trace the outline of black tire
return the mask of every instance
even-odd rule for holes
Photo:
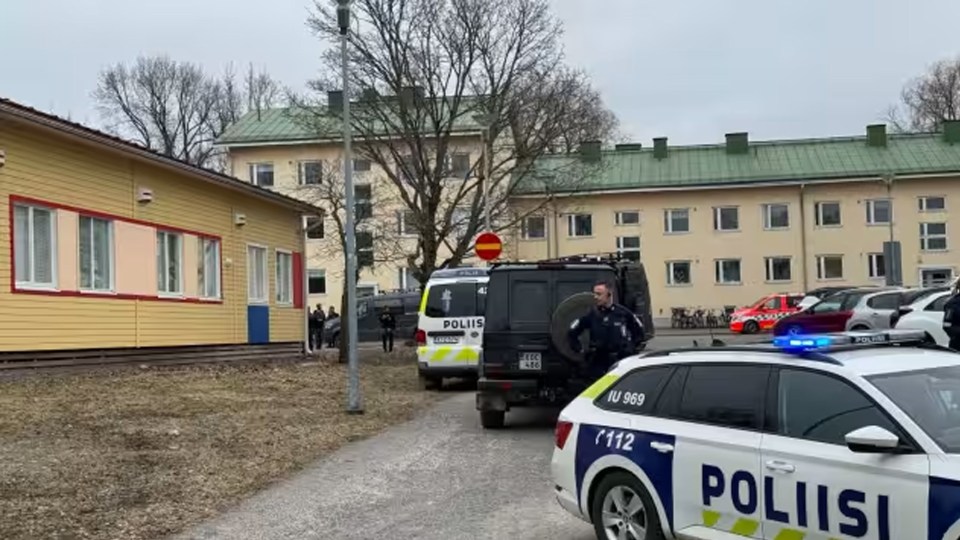
[[[505,411],[481,410],[480,413],[481,424],[484,429],[500,429],[504,427],[505,421]]]
[[[759,330],[759,324],[754,320],[750,320],[745,322],[743,326],[743,334],[756,334]]]
[[[644,521],[641,525],[645,525],[646,531],[646,540],[664,540],[665,538],[658,513],[651,497],[638,479],[631,474],[624,472],[615,472],[604,477],[596,490],[590,505],[590,516],[595,528],[595,533],[598,539],[609,538],[602,519],[605,501],[608,493],[615,489],[626,489],[636,494],[643,503]]]
[[[650,304],[650,298],[649,283],[645,269],[642,263],[637,262],[624,265],[623,278],[626,296],[622,299],[626,307],[639,317],[645,328],[648,335],[652,335],[654,330],[652,312]]]
[[[555,309],[550,324],[550,330],[551,338],[555,347],[563,357],[570,361],[580,363],[584,361],[584,354],[574,352],[569,345],[567,336],[571,326],[574,322],[592,309],[595,303],[592,293],[586,292],[572,295],[563,300]],[[582,351],[587,349],[588,333],[584,332],[581,336]]]
[[[434,377],[427,376],[421,373],[418,377],[420,389],[425,391],[438,390],[442,388],[442,378]]]

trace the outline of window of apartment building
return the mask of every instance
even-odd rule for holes
[[[183,272],[182,256],[183,252],[183,239],[181,234],[167,231],[157,231],[158,290],[161,294],[178,295],[183,293],[183,282],[182,278]]]
[[[407,236],[417,235],[418,231],[415,212],[411,210],[404,210],[400,211],[397,211],[398,233],[402,235],[409,235]]]
[[[288,305],[293,303],[293,258],[291,253],[287,251],[276,250],[275,256],[276,302],[279,304]]]
[[[874,199],[872,200],[867,200],[865,205],[866,211],[866,222],[871,225],[876,224],[888,224],[892,222],[892,202],[888,199]]]
[[[354,158],[353,161],[353,170],[356,172],[367,172],[371,170],[372,164],[370,160],[361,158]]]
[[[317,216],[308,217],[306,221],[306,235],[308,239],[323,239],[325,234],[324,225],[324,218]]]
[[[544,216],[534,215],[524,217],[521,224],[521,232],[522,238],[527,240],[542,239],[546,238],[546,219]]]
[[[616,238],[617,250],[618,256],[625,259],[636,262],[640,261],[640,236],[622,236]]]
[[[262,163],[251,163],[249,166],[249,174],[250,182],[261,187],[272,187],[274,184],[274,170],[273,163],[266,162]]]
[[[310,269],[307,271],[308,279],[308,293],[312,295],[326,294],[326,277],[324,269]]]
[[[355,184],[354,188],[355,202],[355,219],[359,222],[372,218],[373,216],[372,184],[362,183],[364,184]]]
[[[419,285],[418,281],[415,279],[413,269],[405,267],[398,268],[398,288],[404,291],[417,289]]]
[[[843,279],[844,275],[843,268],[843,255],[820,255],[816,257],[817,267],[817,278],[820,280]]]
[[[762,205],[764,229],[769,230],[784,229],[789,228],[789,206],[785,203],[772,203]]]
[[[926,251],[942,251],[947,249],[947,234],[946,223],[942,222],[925,222],[920,224],[920,236],[921,250]]]
[[[664,212],[664,229],[666,233],[684,233],[690,231],[689,213],[689,209],[666,209]]]
[[[300,161],[298,164],[298,181],[299,185],[316,185],[320,183],[323,171],[323,162],[318,160],[312,160],[308,161]]]
[[[47,208],[14,204],[14,249],[15,279],[17,286],[33,288],[54,288],[56,284],[56,244],[55,211]]]
[[[883,253],[868,253],[868,278],[881,278],[885,277],[885,262]]]
[[[724,207],[713,207],[713,225],[715,231],[734,231],[739,230],[739,208],[735,206],[728,206]]]
[[[639,225],[640,221],[640,212],[635,210],[629,210],[625,211],[617,211],[615,215],[615,224],[618,226],[622,226]]]
[[[568,237],[587,237],[593,235],[592,224],[592,214],[570,214],[567,216],[568,226]]]
[[[945,196],[923,196],[918,199],[919,212],[936,212],[945,210]]]
[[[815,222],[817,226],[825,227],[838,226],[842,226],[841,213],[841,207],[840,202],[834,201],[825,201],[815,203]]]
[[[200,237],[198,244],[198,288],[200,296],[207,299],[217,299],[221,298],[220,281],[220,242],[216,239]]]
[[[715,262],[715,281],[719,284],[738,284],[742,282],[741,277],[741,261],[738,259],[717,259]]]
[[[787,282],[792,280],[792,261],[790,257],[765,257],[765,277],[767,282]]]
[[[247,252],[248,301],[248,303],[268,303],[268,279],[267,248],[262,246],[248,245]]]
[[[112,291],[114,287],[114,256],[113,225],[111,221],[84,215],[80,215],[79,220],[79,248],[78,252],[79,266],[79,286],[81,290],[90,291]]]
[[[452,233],[456,240],[462,239],[468,231],[471,217],[471,207],[456,207],[451,211],[450,224]]]
[[[463,179],[467,178],[471,170],[471,157],[469,153],[454,153],[449,155],[449,166],[450,176],[456,178]]]
[[[666,263],[667,279],[667,285],[688,285],[692,283],[691,268],[691,261],[669,261]]]

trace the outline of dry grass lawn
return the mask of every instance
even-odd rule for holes
[[[0,381],[0,538],[132,539],[161,537],[207,517],[345,443],[368,436],[408,418],[441,394],[418,391],[414,356],[406,351],[374,358],[364,350],[362,377],[366,415],[345,415],[346,376],[344,367],[329,359],[315,364],[248,367],[229,366],[32,378]]]

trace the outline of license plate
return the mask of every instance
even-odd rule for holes
[[[432,339],[435,344],[459,344],[459,338],[454,336],[437,336]]]
[[[526,352],[520,353],[519,360],[519,368],[523,370],[538,370],[542,369],[542,360],[541,353],[537,352]]]

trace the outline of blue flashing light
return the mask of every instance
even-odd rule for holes
[[[924,342],[927,338],[924,332],[920,330],[894,329],[886,330],[854,331],[821,335],[794,335],[778,336],[773,339],[773,346],[786,352],[798,352],[822,350],[840,346],[872,346],[893,343],[907,344]]]
[[[797,352],[814,350],[826,348],[838,343],[830,336],[804,335],[791,335],[789,336],[779,336],[774,338],[773,345],[777,348],[787,351],[793,351]]]

